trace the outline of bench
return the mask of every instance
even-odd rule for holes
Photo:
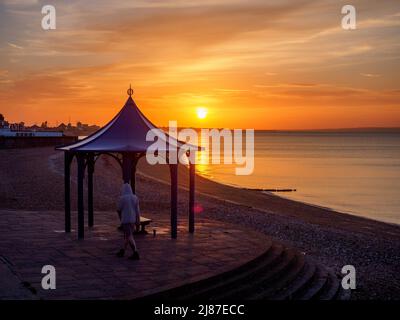
[[[139,231],[135,231],[136,234],[145,234],[149,233],[145,230],[145,227],[151,223],[152,221],[152,219],[146,218],[142,216],[140,218],[140,229]]]
[[[134,234],[145,234],[149,233],[144,228],[152,222],[152,219],[146,218],[142,216],[140,218],[140,229],[138,230],[137,231],[135,226]],[[119,231],[123,231],[122,226],[121,224],[118,228]]]

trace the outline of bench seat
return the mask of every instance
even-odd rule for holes
[[[136,234],[140,233],[138,234],[145,234],[148,232],[145,229],[147,225],[149,225],[152,221],[152,219],[146,218],[142,216],[140,218],[140,230],[135,232]]]

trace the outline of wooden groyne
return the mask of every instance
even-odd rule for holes
[[[298,190],[294,189],[262,189],[262,191],[271,192],[295,192]]]
[[[298,189],[288,188],[282,188],[284,189],[276,188],[270,188],[266,189],[258,188],[244,188],[245,190],[249,190],[265,192],[296,192],[297,190]]]

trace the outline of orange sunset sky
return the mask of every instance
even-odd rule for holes
[[[47,119],[51,124],[81,121],[103,125],[121,108],[127,98],[126,91],[131,82],[134,89],[134,99],[146,116],[158,125],[165,126],[169,120],[177,120],[179,126],[194,126],[269,129],[287,129],[400,126],[400,1],[350,1],[357,8],[357,29],[348,31],[341,28],[341,8],[347,1],[276,1],[194,0],[70,1],[2,0],[0,4],[0,112],[11,122],[23,121],[28,124],[39,123]],[[47,3],[56,7],[57,30],[44,31],[41,27],[41,9]],[[203,120],[195,116],[197,107],[208,108],[208,114]]]

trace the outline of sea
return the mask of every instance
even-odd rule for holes
[[[221,183],[238,187],[263,190],[276,189],[290,189],[296,191],[278,192],[274,193],[279,196],[315,205],[329,208],[342,212],[391,223],[400,224],[400,132],[332,132],[328,131],[314,132],[287,132],[255,131],[254,148],[254,170],[251,175],[235,175],[236,164],[212,164],[204,163],[197,165],[197,173],[207,178]],[[204,154],[197,157],[204,158]]]

